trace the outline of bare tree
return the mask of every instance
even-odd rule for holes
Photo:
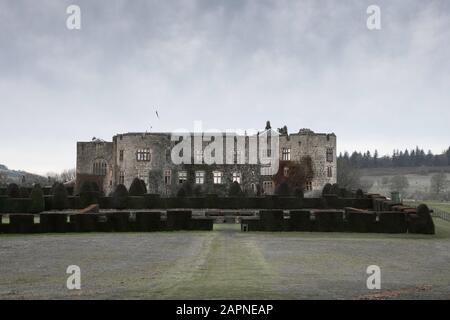
[[[446,175],[444,172],[440,172],[433,175],[430,180],[430,191],[433,196],[437,198],[439,198],[441,194],[445,192],[447,188],[448,184],[446,180]]]
[[[6,185],[8,182],[7,175],[3,172],[0,171],[0,186],[2,185]]]
[[[62,182],[66,182],[74,180],[76,177],[76,172],[75,168],[71,168],[73,169],[67,169],[63,171],[60,175],[60,178]]]
[[[392,177],[390,182],[391,184],[391,191],[397,191],[401,193],[402,194],[404,194],[405,190],[409,187],[409,183],[408,178],[402,175],[398,175],[393,177]]]
[[[339,186],[347,189],[356,189],[361,188],[361,177],[358,169],[354,168],[346,161],[342,159],[338,159],[337,166],[337,182]]]
[[[61,172],[62,173],[49,172],[46,174],[48,178],[49,182],[62,182],[62,183],[70,181],[75,179],[76,177],[76,171],[73,167],[72,169],[66,169]]]

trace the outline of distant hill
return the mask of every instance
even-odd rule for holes
[[[0,164],[0,185],[4,185],[10,183],[16,183],[21,184],[24,180],[26,185],[30,185],[34,183],[39,183],[44,184],[47,182],[47,178],[45,177],[20,170],[13,170],[9,169],[6,165]]]
[[[421,167],[382,168],[369,168],[359,170],[362,184],[368,192],[381,194],[387,196],[389,196],[393,188],[391,184],[392,178],[396,176],[404,176],[408,181],[408,185],[402,194],[404,198],[420,200],[433,198],[430,193],[431,179],[433,175],[440,172],[444,174],[448,187],[441,196],[442,200],[450,198],[450,166],[436,167],[423,166]]]

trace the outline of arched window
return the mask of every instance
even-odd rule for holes
[[[96,175],[105,176],[107,172],[107,164],[105,160],[96,160],[93,164],[93,174]]]

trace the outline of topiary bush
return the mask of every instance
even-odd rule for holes
[[[146,191],[143,186],[146,183],[142,183],[144,182],[138,178],[134,178],[128,192],[130,196],[141,196],[145,194],[146,192]]]
[[[228,192],[229,197],[239,197],[243,195],[242,190],[240,184],[236,181],[234,181],[231,185]]]
[[[24,187],[20,187],[19,190],[20,198],[28,198],[30,197],[30,193],[28,189],[29,188]]]
[[[140,181],[141,181],[142,189],[144,192],[144,194],[147,194],[148,190],[147,192],[147,187],[145,182],[142,178]]]
[[[177,192],[177,197],[180,198],[188,197],[192,196],[192,187],[190,183],[186,181],[186,183],[185,181]]]
[[[80,206],[81,208],[85,208],[92,204],[98,204],[99,202],[100,192],[98,186],[95,182],[84,181],[81,186],[79,195],[80,197]]]
[[[91,191],[92,191],[96,192],[101,193],[101,192],[100,188],[96,182],[90,182],[89,185],[90,183]]]
[[[331,193],[332,185],[329,183],[328,183],[323,187],[322,194],[322,195],[326,195]]]
[[[13,183],[11,183],[7,186],[7,190],[6,193],[8,197],[13,198],[20,198],[20,190],[17,184]]]
[[[362,189],[357,189],[356,194],[356,198],[364,198],[364,191],[363,193]]]
[[[68,198],[67,191],[65,187],[62,183],[56,183],[53,188],[53,197],[52,208],[58,210],[63,210],[68,208]]]
[[[31,201],[30,212],[33,213],[39,213],[45,210],[45,206],[44,195],[42,188],[38,184],[33,187],[33,188],[30,195]]]
[[[335,195],[339,195],[340,193],[340,189],[338,184],[336,183],[332,185],[330,191],[331,194]]]
[[[123,184],[118,184],[120,185],[117,185],[112,196],[112,202],[113,208],[118,209],[123,209],[127,208],[128,192],[126,188]]]
[[[304,197],[304,192],[302,188],[297,187],[294,191],[294,196],[298,198],[303,199]]]
[[[197,185],[194,187],[193,194],[195,197],[199,197],[203,195],[203,191],[201,185]]]
[[[417,217],[413,217],[413,215],[410,215],[409,224],[408,228],[410,233],[434,234],[435,234],[435,228],[433,220],[430,213],[430,210],[426,204],[420,204],[417,208]]]
[[[282,196],[286,196],[290,195],[290,191],[289,186],[286,182],[282,182],[282,183],[278,185],[275,191],[275,194],[278,195]]]

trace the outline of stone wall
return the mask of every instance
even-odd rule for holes
[[[302,129],[297,133],[280,136],[280,158],[282,153],[282,148],[291,148],[291,161],[299,161],[306,156],[310,156],[313,164],[314,178],[312,181],[312,185],[313,191],[321,190],[326,183],[334,184],[337,180],[336,137],[334,134],[318,134],[306,129]],[[332,162],[327,161],[326,153],[329,148],[333,150]],[[331,177],[328,177],[328,167],[331,167]]]
[[[106,165],[106,170],[105,175],[102,175],[103,179],[103,185],[99,187],[107,194],[111,191],[114,185],[114,172],[113,147],[113,143],[100,140],[96,140],[88,142],[77,142],[77,149],[76,172],[77,176],[93,175],[98,173],[94,171],[94,163],[98,163],[100,164],[104,162]],[[81,181],[77,179],[76,191],[80,187]]]
[[[262,188],[264,182],[270,182],[272,177],[261,175],[261,166],[257,164],[248,164],[248,139],[246,143],[246,164],[225,164],[217,165],[195,164],[185,164],[177,165],[171,162],[171,151],[177,142],[171,141],[170,133],[127,133],[114,136],[112,142],[106,142],[99,140],[77,143],[77,174],[94,174],[93,166],[96,161],[105,161],[107,165],[107,171],[104,177],[103,189],[107,195],[116,184],[123,183],[128,189],[135,177],[139,177],[146,182],[149,193],[157,193],[168,196],[175,195],[181,186],[178,177],[179,171],[186,171],[190,183],[195,187],[195,171],[204,171],[204,182],[200,187],[202,193],[215,193],[221,195],[226,195],[232,182],[234,172],[239,172],[241,177],[241,188],[246,191],[248,195],[253,195],[258,185]],[[332,134],[316,134],[309,130],[302,129],[298,133],[290,134],[281,134],[279,142],[279,154],[281,159],[283,148],[291,148],[291,161],[299,161],[306,156],[311,157],[314,173],[314,177],[311,182],[313,190],[321,190],[326,183],[336,183],[336,136]],[[150,157],[146,161],[138,160],[136,152],[140,149],[150,149]],[[213,171],[222,171],[222,184],[213,184]],[[170,179],[166,185],[164,174],[170,170]],[[327,159],[327,149],[332,149],[332,159]],[[192,142],[191,163],[193,163],[195,155]],[[226,158],[226,142],[224,137],[224,162]],[[328,176],[328,166],[331,171],[331,177]],[[204,147],[208,142],[203,142]]]

